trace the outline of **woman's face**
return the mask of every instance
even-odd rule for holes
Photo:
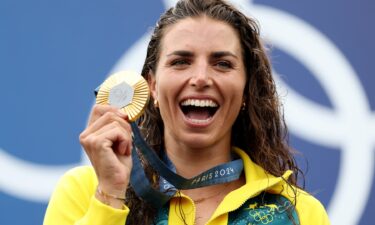
[[[196,18],[186,18],[167,28],[162,39],[158,64],[156,72],[151,81],[151,90],[154,98],[158,100],[160,112],[164,123],[164,136],[166,145],[173,144],[183,145],[190,148],[202,148],[211,147],[220,143],[230,144],[231,128],[238,114],[242,104],[243,94],[246,78],[241,47],[238,35],[234,29],[226,23],[203,16]]]

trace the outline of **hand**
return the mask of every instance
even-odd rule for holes
[[[92,110],[87,128],[81,133],[79,138],[81,144],[85,150],[95,170],[98,180],[100,189],[107,193],[124,198],[127,186],[128,186],[132,165],[131,153],[132,147],[132,132],[130,124],[127,121],[127,116],[116,108],[108,105],[95,105]],[[104,200],[99,197],[99,200]]]

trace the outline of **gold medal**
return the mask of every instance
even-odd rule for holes
[[[97,104],[106,104],[115,106],[121,110],[128,115],[129,121],[133,122],[143,114],[144,108],[147,103],[149,99],[149,88],[147,83],[145,79],[140,75],[134,72],[126,71],[122,71],[112,75],[104,81],[99,90],[97,94],[96,101]]]

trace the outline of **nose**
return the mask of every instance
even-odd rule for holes
[[[190,85],[198,89],[203,89],[208,87],[212,85],[213,82],[210,74],[209,67],[207,64],[208,63],[200,63],[199,66],[198,64],[193,72],[192,76],[190,80]]]

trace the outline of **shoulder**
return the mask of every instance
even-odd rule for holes
[[[69,170],[63,175],[62,179],[75,180],[85,180],[92,181],[92,182],[96,181],[96,175],[94,170],[92,166],[77,166],[79,167],[75,167]]]
[[[328,216],[325,208],[319,200],[312,195],[303,190],[297,188],[293,188],[294,192],[292,195],[289,190],[287,195],[285,192],[283,195],[295,203],[296,211],[301,225],[306,225],[310,224],[319,225],[328,225],[330,224]],[[290,196],[296,196],[294,198]]]
[[[90,201],[96,190],[97,180],[95,172],[93,168],[89,166],[80,166],[71,169],[64,173],[64,175],[60,178],[50,199],[45,216],[44,224],[56,224],[56,221],[59,221],[59,224],[73,224],[73,220],[77,220],[84,216],[90,204]]]
[[[58,192],[67,192],[71,194],[78,193],[80,193],[88,196],[92,196],[96,189],[97,183],[98,183],[96,175],[94,170],[93,167],[89,166],[78,166],[67,171],[61,178],[58,183],[56,188]]]

